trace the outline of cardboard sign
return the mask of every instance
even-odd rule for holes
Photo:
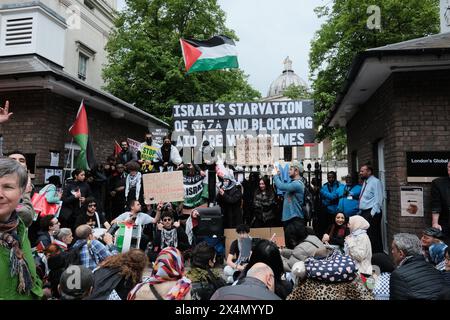
[[[139,150],[141,143],[142,142],[139,142],[133,139],[129,138],[127,138],[127,141],[129,145],[129,149],[134,152],[137,153]]]
[[[143,175],[144,191],[144,200],[146,204],[152,204],[159,203],[159,201],[168,202],[172,202],[183,201],[185,192],[184,188],[183,179],[183,171],[174,171],[172,172],[152,173]]]
[[[250,228],[250,236],[253,238],[257,238],[271,240],[276,243],[278,247],[285,247],[284,231],[282,227],[278,227],[274,228]],[[230,247],[232,242],[237,239],[237,236],[235,228],[231,228],[229,229],[224,229],[226,256],[228,255]]]
[[[254,137],[240,138],[236,139],[236,165],[248,165],[252,166],[261,165],[269,165],[273,163],[272,146],[272,140],[270,136],[262,135],[264,136]]]

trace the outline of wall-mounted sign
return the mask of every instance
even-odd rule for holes
[[[450,158],[450,151],[446,152],[406,152],[407,162],[407,170],[408,182],[431,182],[434,178],[439,177],[447,176],[447,164]]]
[[[424,217],[423,194],[423,188],[421,187],[406,186],[401,188],[401,216],[418,217]]]

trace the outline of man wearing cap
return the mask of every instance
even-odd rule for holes
[[[275,173],[273,181],[277,188],[277,190],[286,191],[284,198],[283,204],[282,219],[283,227],[286,228],[286,226],[294,221],[298,220],[304,223],[304,215],[302,209],[304,198],[304,190],[305,186],[301,180],[300,172],[303,170],[303,166],[299,162],[295,161],[290,165],[289,173],[290,179],[291,177],[291,182],[285,183],[281,180],[280,170],[276,167],[274,169],[274,173]]]
[[[422,252],[425,258],[429,263],[430,261],[430,254],[429,250],[432,245],[442,243],[441,239],[442,240],[444,236],[442,232],[439,229],[432,227],[426,229],[422,232],[422,236],[420,240],[421,240]]]
[[[432,223],[432,227],[436,228],[442,231],[442,232],[445,237],[445,241],[448,242],[450,237],[450,181],[450,160],[447,164],[447,177],[442,177],[434,179],[431,184],[431,191]]]

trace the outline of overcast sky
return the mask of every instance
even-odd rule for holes
[[[235,31],[240,41],[236,43],[240,67],[249,77],[249,83],[265,97],[272,81],[280,75],[283,69],[283,61],[287,55],[293,62],[293,68],[296,73],[309,84],[308,73],[308,55],[310,47],[310,42],[323,21],[317,18],[313,10],[315,7],[326,4],[330,0],[217,0],[227,15],[227,26]],[[125,0],[118,0],[118,9],[123,9]]]

